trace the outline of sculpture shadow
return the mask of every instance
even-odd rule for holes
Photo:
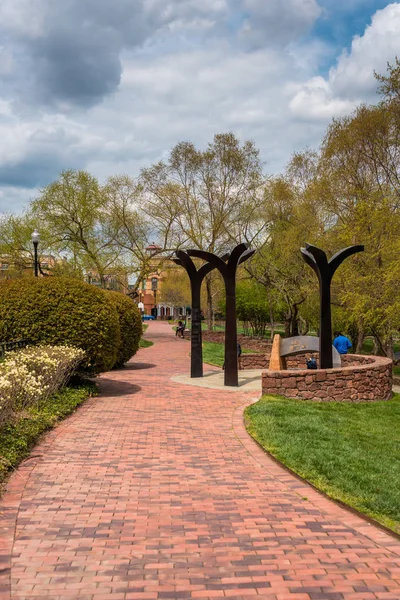
[[[249,377],[242,380],[240,379],[241,373],[239,370],[239,387],[251,382],[259,380],[261,385],[261,379],[262,379],[261,375],[258,375],[253,377]]]
[[[124,381],[102,378],[98,383],[100,392],[102,396],[114,397],[118,397],[132,395],[142,390],[141,386]]]

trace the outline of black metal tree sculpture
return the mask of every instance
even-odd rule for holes
[[[255,251],[248,248],[247,244],[240,244],[234,248],[229,257],[227,262],[215,255],[209,252],[198,250],[188,250],[187,255],[202,259],[219,270],[224,279],[226,294],[226,319],[225,342],[225,360],[224,385],[229,386],[238,386],[238,368],[237,345],[236,301],[236,274],[238,265],[242,263],[253,255]]]
[[[203,377],[202,344],[201,313],[201,302],[200,304],[202,282],[206,275],[215,269],[215,265],[210,263],[206,263],[198,270],[187,252],[180,250],[176,252],[177,259],[173,259],[175,263],[181,266],[186,270],[190,280],[192,301],[191,304],[191,378]],[[221,257],[220,261],[226,261],[229,255],[228,254]]]
[[[310,244],[306,244],[306,248],[300,248],[304,260],[316,273],[319,281],[320,299],[320,335],[319,340],[320,368],[325,369],[333,367],[332,352],[332,332],[331,309],[331,281],[336,270],[347,257],[364,250],[364,245],[356,245],[348,247],[339,251],[328,261],[325,252],[319,248]]]

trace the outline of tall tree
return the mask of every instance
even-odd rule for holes
[[[141,282],[155,269],[161,273],[165,264],[171,256],[178,242],[172,223],[166,218],[162,227],[155,227],[154,217],[145,207],[146,201],[142,184],[126,175],[110,177],[102,189],[105,199],[108,218],[105,226],[109,238],[114,240],[115,245],[119,250],[119,260],[124,262],[130,274],[134,279],[133,289],[137,289]]]
[[[64,171],[57,180],[41,190],[40,196],[33,202],[32,209],[34,216],[46,224],[51,237],[50,241],[52,246],[60,251],[68,251],[81,266],[85,270],[94,270],[98,273],[102,287],[106,286],[106,275],[117,265],[120,251],[116,243],[117,230],[109,226],[109,218],[105,196],[95,178],[85,171]]]
[[[259,215],[256,209],[263,203],[261,190],[264,179],[258,151],[252,142],[247,141],[242,144],[232,133],[216,135],[205,151],[198,150],[191,142],[182,142],[173,148],[167,162],[160,162],[148,169],[142,170],[142,181],[147,195],[146,208],[152,216],[159,231],[166,232],[173,229],[179,245],[199,249],[222,255],[238,242],[251,239],[259,230]],[[213,309],[212,277],[206,277],[208,324],[210,328]]]
[[[34,259],[34,251],[31,237],[34,230],[37,229],[40,231],[40,243],[38,247],[39,253],[39,265],[40,263],[40,257],[44,254],[54,253],[51,247],[49,232],[46,223],[40,222],[29,210],[21,215],[4,215],[0,217],[0,255],[3,261],[9,263],[9,269],[7,269],[7,276],[21,276],[26,270],[32,266]]]
[[[338,247],[363,242],[366,251],[341,269],[341,275],[336,282],[338,304],[347,308],[349,321],[357,324],[358,350],[361,345],[364,333],[373,334],[376,344],[376,351],[391,356],[393,351],[393,335],[400,325],[395,316],[400,310],[400,305],[397,298],[394,273],[398,271],[398,259],[400,248],[400,129],[391,112],[391,107],[384,103],[372,107],[360,106],[351,116],[334,121],[329,128],[323,143],[319,170],[320,184],[326,209],[331,213],[332,226],[326,237]]]

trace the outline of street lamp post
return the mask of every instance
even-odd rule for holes
[[[36,228],[31,236],[32,241],[34,248],[34,273],[35,277],[38,277],[39,272],[38,271],[38,246],[40,238],[40,235]]]
[[[158,283],[158,279],[154,277],[153,279],[152,277],[152,288],[154,299],[155,320],[156,318],[157,320],[157,312],[158,314],[157,307],[157,295]]]
[[[155,318],[156,320],[158,315],[157,304],[157,289],[155,289],[153,290],[154,294],[154,302]]]

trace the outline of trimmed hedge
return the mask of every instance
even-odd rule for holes
[[[118,313],[114,303],[110,302],[104,291],[76,279],[50,277],[9,280],[0,282],[0,341],[12,341],[20,339],[29,339],[33,342],[51,345],[69,345],[84,349],[87,358],[83,363],[83,368],[92,373],[99,373],[110,369],[115,365],[121,338]]]
[[[120,367],[125,363],[137,352],[142,334],[142,324],[140,312],[136,305],[130,297],[125,295],[120,292],[104,290],[106,296],[116,308],[119,317],[120,333],[120,343],[117,350],[117,356],[115,366]]]

